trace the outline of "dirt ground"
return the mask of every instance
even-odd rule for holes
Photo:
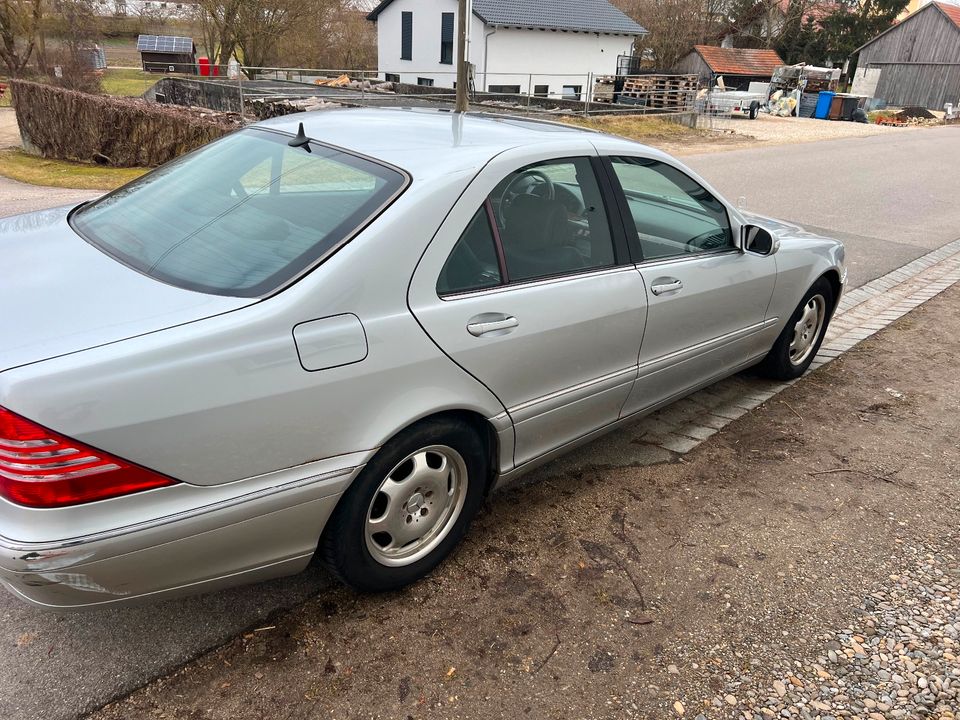
[[[960,287],[955,287],[729,426],[676,463],[634,468],[596,468],[501,492],[488,503],[459,552],[430,578],[396,595],[360,596],[343,589],[332,590],[92,715],[97,720],[125,718],[678,718],[773,718],[774,710],[753,710],[788,687],[817,681],[836,630],[857,626],[872,592],[887,588],[920,549],[958,555],[960,513],[960,372]],[[834,717],[802,703],[778,717]],[[925,712],[871,713],[869,719],[954,716]],[[836,717],[869,717],[842,710]]]
[[[15,111],[10,107],[0,108],[0,148],[4,148],[14,146],[19,147],[21,142],[18,125],[16,120]]]

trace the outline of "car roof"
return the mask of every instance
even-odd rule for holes
[[[481,167],[495,155],[513,147],[570,142],[574,145],[611,137],[595,131],[563,124],[515,116],[472,112],[460,114],[451,111],[417,108],[370,108],[325,110],[288,115],[257,123],[256,127],[263,127],[295,134],[302,121],[305,134],[312,139],[390,163],[409,172],[416,178]]]

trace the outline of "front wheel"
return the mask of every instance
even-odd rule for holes
[[[357,590],[377,592],[398,589],[427,575],[449,554],[465,535],[470,522],[482,503],[489,469],[483,444],[471,426],[453,419],[438,419],[421,423],[405,430],[384,446],[364,469],[342,498],[326,527],[318,549],[321,559],[340,580]]]
[[[775,379],[786,380],[797,378],[805,372],[818,352],[827,328],[834,301],[833,290],[829,282],[822,278],[814,283],[806,293],[770,351],[758,367],[762,374]]]

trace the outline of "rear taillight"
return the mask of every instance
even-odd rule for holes
[[[60,435],[0,407],[0,496],[15,503],[31,507],[49,508],[80,504],[174,484],[175,480]]]

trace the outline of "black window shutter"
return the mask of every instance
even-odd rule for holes
[[[413,13],[408,11],[403,11],[401,17],[401,60],[412,60],[413,20]]]
[[[442,19],[441,42],[448,42],[452,43],[454,38],[454,20],[455,16],[454,13],[446,13],[442,13]]]
[[[440,62],[443,64],[452,64],[453,60],[454,17],[454,13],[442,13],[441,22],[441,45]]]

